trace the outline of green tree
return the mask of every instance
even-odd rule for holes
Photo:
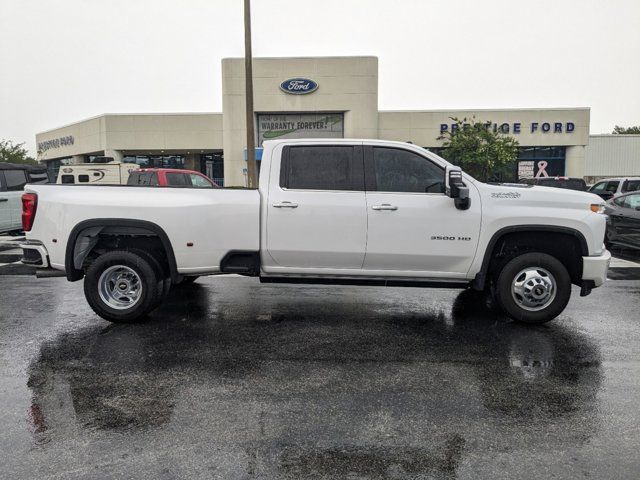
[[[9,140],[0,140],[0,162],[6,162],[20,164],[37,164],[37,161],[29,155],[27,150],[24,147],[24,143],[16,144]]]
[[[616,125],[612,133],[615,134],[640,134],[640,126],[623,127],[621,126]]]
[[[454,124],[451,129],[438,138],[444,140],[442,156],[452,163],[459,166],[466,172],[481,181],[494,181],[515,180],[516,162],[518,154],[518,141],[493,127],[491,122],[482,122],[473,117],[471,119],[451,117]]]

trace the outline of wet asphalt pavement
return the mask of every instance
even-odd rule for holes
[[[613,280],[583,299],[575,288],[568,310],[558,319],[539,328],[512,324],[487,308],[472,291],[309,286],[262,285],[255,279],[238,277],[204,278],[191,287],[178,288],[145,325],[111,325],[93,314],[82,297],[82,282],[0,275],[0,478],[192,478],[337,478],[639,478],[640,461],[640,280]]]

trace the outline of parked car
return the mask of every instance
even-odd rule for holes
[[[520,179],[519,182],[524,184],[569,189],[579,191],[587,191],[587,185],[583,178],[562,177],[556,176],[558,177],[541,177]]]
[[[542,323],[557,317],[568,304],[573,284],[580,286],[582,297],[605,282],[611,255],[603,246],[606,227],[603,200],[590,193],[521,185],[491,185],[479,182],[432,152],[411,144],[379,140],[294,139],[265,141],[258,189],[217,189],[205,192],[194,188],[70,187],[55,185],[29,185],[24,196],[24,227],[27,239],[23,245],[23,262],[45,269],[51,267],[72,282],[84,278],[85,299],[98,315],[113,322],[131,322],[141,319],[160,304],[170,284],[189,276],[230,273],[259,277],[262,283],[303,283],[460,288],[494,292],[497,305],[512,319],[527,323]],[[55,270],[40,274],[55,275]]]
[[[127,183],[128,185],[149,186],[163,186],[201,188],[219,188],[218,185],[206,176],[199,172],[190,170],[161,168],[142,168],[132,172]]]
[[[108,163],[94,163],[74,164],[66,166],[62,166],[59,171],[57,181],[58,184],[90,184],[113,185],[126,185],[132,171],[139,169],[138,164],[117,162],[110,162]]]
[[[605,200],[609,200],[619,195],[630,192],[639,191],[640,189],[640,177],[626,177],[624,178],[609,178],[596,183],[589,188],[589,192],[596,194]]]
[[[0,165],[0,233],[16,231],[21,230],[22,223],[21,218],[22,207],[20,202],[24,187],[29,181],[27,165],[7,163],[2,162]]]
[[[633,192],[618,196],[607,202],[605,212],[608,216],[606,238],[607,244],[610,244],[640,249],[640,192]]]

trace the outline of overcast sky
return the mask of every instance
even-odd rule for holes
[[[253,56],[304,56],[373,55],[379,57],[379,108],[383,110],[412,109],[554,107],[591,107],[591,133],[608,133],[616,125],[640,125],[640,0],[444,0],[253,0]],[[35,155],[35,133],[103,113],[222,111],[221,58],[243,55],[242,0],[0,0],[0,137],[26,143]]]

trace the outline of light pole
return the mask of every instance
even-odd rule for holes
[[[245,40],[245,73],[246,115],[246,120],[247,142],[246,150],[247,154],[247,176],[249,188],[257,188],[258,184],[257,177],[257,169],[255,157],[254,111],[253,108],[253,89],[252,66],[251,29],[250,0],[244,0],[244,18]]]

